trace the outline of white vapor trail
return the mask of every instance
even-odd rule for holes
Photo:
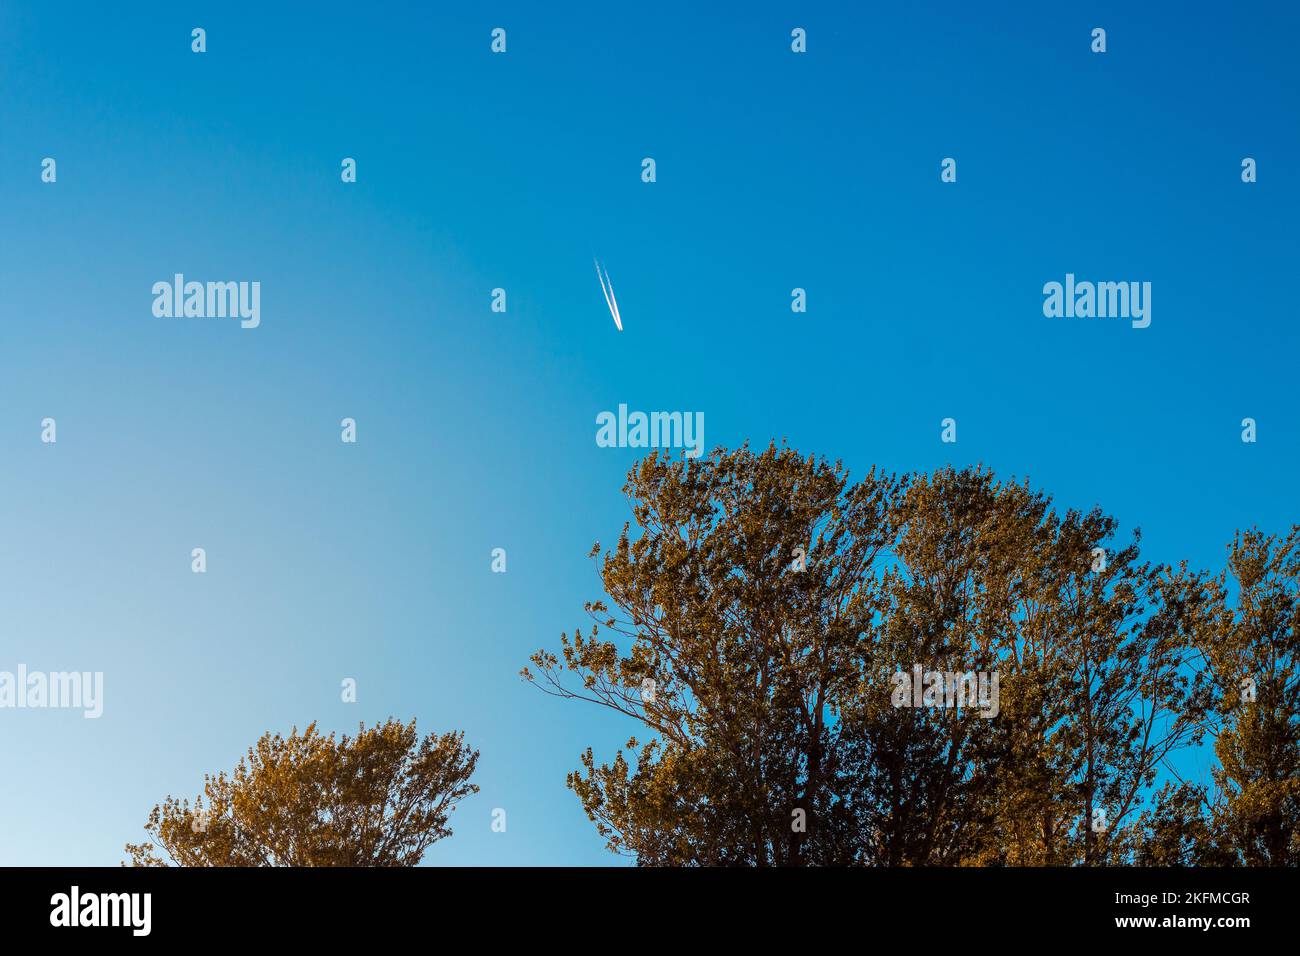
[[[606,268],[603,272],[599,260],[594,260],[601,285],[608,307],[618,330],[623,331],[618,305],[613,292],[612,284]]]

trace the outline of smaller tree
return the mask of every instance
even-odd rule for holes
[[[367,730],[363,724],[355,737],[321,736],[313,722],[300,735],[295,727],[288,738],[266,733],[229,774],[206,775],[203,793],[193,802],[170,797],[154,807],[145,826],[150,841],[125,845],[133,866],[415,866],[431,844],[451,834],[447,819],[460,799],[479,791],[469,780],[479,755],[464,745],[461,732],[418,738],[414,719],[407,725],[393,719]]]

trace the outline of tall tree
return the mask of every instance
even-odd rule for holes
[[[901,483],[872,473],[852,486],[842,465],[801,458],[788,448],[753,454],[748,447],[683,463],[652,455],[633,470],[625,487],[640,534],[634,540],[626,524],[615,549],[603,556],[602,579],[616,612],[602,600],[586,605],[595,622],[588,634],[562,635],[562,657],[540,650],[522,674],[555,695],[592,701],[628,715],[654,736],[642,745],[634,736],[611,763],[597,763],[590,749],[568,781],[611,849],[650,864],[790,864],[836,861],[853,846],[852,813],[838,798],[844,766],[841,705],[860,680],[861,639],[881,601],[876,579],[868,573],[890,542],[889,503]],[[602,627],[629,647],[604,638]]]
[[[600,566],[608,600],[587,604],[594,627],[561,637],[561,652],[538,651],[522,675],[551,694],[612,707],[642,726],[611,762],[599,762],[589,747],[567,780],[610,847],[645,864],[1097,865],[1130,860],[1141,842],[1142,809],[1172,753],[1196,743],[1204,725],[1205,679],[1192,665],[1193,647],[1214,621],[1215,583],[1198,574],[1141,562],[1137,541],[1115,548],[1116,521],[1100,511],[1058,513],[1048,496],[976,468],[899,478],[873,471],[854,484],[841,464],[802,457],[784,446],[755,453],[746,447],[693,460],[651,455],[632,470],[625,488],[634,516]],[[992,708],[959,706],[939,688],[937,706],[911,707],[890,688],[913,669],[947,675],[980,674],[998,678]]]
[[[153,809],[145,826],[149,841],[125,846],[135,866],[415,866],[431,844],[451,834],[449,818],[459,800],[479,790],[470,780],[479,754],[464,745],[462,733],[418,737],[414,720],[407,724],[391,720],[368,729],[363,724],[355,737],[321,736],[313,722],[300,735],[295,728],[287,738],[266,733],[231,772],[205,776],[204,792],[192,802],[169,797]]]
[[[1283,539],[1253,529],[1238,535],[1229,549],[1228,570],[1235,588],[1224,587],[1219,628],[1208,631],[1201,645],[1207,669],[1214,681],[1219,729],[1214,749],[1220,764],[1213,772],[1215,787],[1207,805],[1220,850],[1246,866],[1300,865],[1300,530],[1297,526]]]

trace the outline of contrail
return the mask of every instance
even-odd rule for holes
[[[618,305],[612,289],[612,282],[608,275],[607,269],[602,271],[602,267],[597,258],[595,263],[599,280],[609,309],[618,330],[623,331]]]

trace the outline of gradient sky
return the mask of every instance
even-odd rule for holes
[[[546,697],[516,676],[529,654],[585,620],[581,603],[601,594],[590,544],[612,544],[629,512],[619,489],[639,451],[595,446],[595,414],[618,407],[704,411],[708,445],[780,439],[864,471],[981,463],[1050,491],[1062,506],[1101,506],[1144,533],[1146,557],[1219,568],[1235,527],[1285,531],[1297,518],[1297,56],[1300,15],[1293,4],[1018,3],[983,13],[970,4],[749,3],[714,12],[693,4],[361,4],[53,4],[5,0],[0,26],[0,669],[104,671],[104,717],[54,710],[0,710],[0,864],[117,864],[161,797],[197,793],[204,772],[229,768],[261,733],[319,721],[326,730],[414,715],[424,731],[460,728],[481,752],[477,784],[428,864],[615,863],[563,781],[587,745],[609,758],[634,727],[593,707]],[[179,271],[194,279],[261,281],[261,328],[243,331],[233,319],[155,319],[150,287]],[[1151,281],[1153,324],[1043,317],[1041,287],[1070,271],[1082,279]],[[626,331],[613,329],[591,258],[608,266]],[[358,444],[339,442],[341,418],[358,420]],[[940,419],[958,420],[958,444],[940,443]],[[490,54],[489,32],[508,30],[508,54]],[[58,444],[40,443],[42,418],[58,419]],[[508,574],[490,573],[492,548],[508,549]],[[190,573],[191,548],[207,549],[208,574]],[[339,702],[342,678],[358,679],[359,702]],[[340,183],[342,157],[357,158],[358,183]],[[808,30],[808,54],[789,52],[794,26]],[[1094,26],[1108,29],[1108,53],[1089,52]],[[940,183],[939,162],[957,158],[958,183]],[[1258,160],[1259,183],[1239,181],[1244,156]],[[208,53],[190,53],[192,27],[207,29]],[[808,313],[790,312],[793,287],[808,289]],[[39,181],[44,156],[57,158],[58,183]],[[1258,419],[1258,444],[1240,442],[1245,416]],[[508,290],[508,313],[488,310],[495,286]],[[492,807],[508,810],[507,833],[490,832]],[[642,157],[657,159],[658,182],[640,182]]]

